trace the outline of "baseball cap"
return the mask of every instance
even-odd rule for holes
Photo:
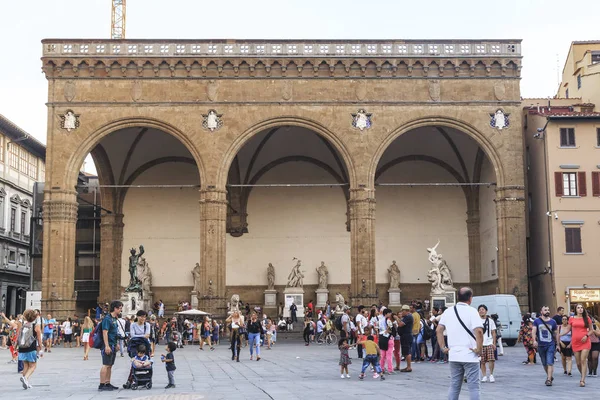
[[[401,310],[405,311],[403,310],[409,311],[410,309],[411,308],[407,305],[402,305]]]

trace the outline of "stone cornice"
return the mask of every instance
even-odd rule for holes
[[[140,40],[113,41],[109,40],[70,40],[48,39],[43,41],[43,69],[48,78],[92,78],[121,77],[138,78],[193,77],[210,78],[265,77],[281,78],[374,77],[499,77],[515,78],[520,76],[521,60],[520,40],[478,41],[445,41],[441,40],[423,41],[354,41],[350,40],[334,41],[264,41],[252,40],[248,41]]]

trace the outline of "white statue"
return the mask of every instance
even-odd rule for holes
[[[233,294],[235,295],[232,295],[230,303],[230,313],[238,312],[239,314],[240,310],[239,306],[240,300],[240,298],[238,294]]]
[[[490,126],[499,130],[501,130],[508,127],[509,125],[509,114],[504,113],[502,110],[498,109],[495,113],[491,114],[490,115],[491,119],[490,122]]]
[[[337,293],[336,296],[336,302],[337,304],[335,309],[335,313],[344,313],[347,308],[346,303],[345,305],[345,300],[342,294],[341,293]]]
[[[318,274],[319,281],[319,285],[318,288],[321,289],[327,289],[328,277],[328,270],[323,261],[322,260],[321,264],[316,270]]]
[[[366,112],[364,109],[360,109],[356,114],[352,114],[353,118],[353,120],[352,125],[361,131],[365,129],[369,129],[371,127],[372,123],[370,118],[371,114]]]
[[[68,111],[64,116],[64,122],[63,127],[68,131],[74,130],[77,128],[76,125],[77,119],[75,115],[72,111]]]
[[[443,258],[442,254],[438,254],[436,250],[440,243],[439,239],[437,243],[433,248],[426,248],[429,253],[428,258],[432,266],[428,273],[428,280],[432,283],[431,294],[440,294],[453,288],[453,283],[450,270],[446,262]]]
[[[145,258],[140,257],[137,267],[137,272],[139,281],[141,285],[143,296],[148,295],[151,291],[152,280],[152,276],[150,268]]]
[[[395,289],[399,288],[400,282],[400,272],[399,268],[396,263],[396,261],[393,261],[393,262],[388,269],[390,288],[391,289]]]
[[[217,128],[218,124],[218,119],[217,115],[215,111],[211,110],[212,111],[209,111],[207,118],[207,125],[210,130],[214,130]]]
[[[198,292],[200,291],[200,285],[201,287],[200,278],[200,268],[199,263],[196,263],[196,264],[194,268],[191,272],[193,276],[194,282],[194,284],[193,291]]]
[[[297,287],[302,288],[303,286],[303,280],[304,276],[301,271],[300,269],[301,265],[301,260],[297,260],[296,264],[292,269],[288,277],[288,282],[287,287],[294,288],[292,287]]]

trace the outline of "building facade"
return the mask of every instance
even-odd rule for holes
[[[579,99],[579,103],[587,103],[600,104],[600,41],[574,41],[571,45],[569,51],[562,73],[561,83],[556,97],[561,98],[572,98]]]
[[[34,185],[36,181],[45,179],[45,146],[18,127],[4,116],[0,115],[0,282],[1,310],[7,314],[15,315],[24,310],[26,293],[31,287],[31,266],[30,247],[31,221],[35,214],[33,210],[33,195]]]
[[[49,84],[48,166],[44,206],[43,306],[61,316],[75,309],[75,228],[77,221],[76,183],[81,163],[90,152],[97,167],[102,205],[99,300],[118,298],[129,282],[129,250],[144,244],[146,260],[152,271],[152,295],[168,304],[189,299],[192,289],[198,289],[201,308],[220,313],[233,293],[253,304],[263,305],[268,263],[273,263],[279,303],[295,258],[302,260],[305,300],[315,299],[317,268],[323,261],[329,268],[328,288],[331,300],[340,292],[354,304],[388,300],[388,268],[395,260],[400,268],[402,299],[427,299],[429,294],[427,249],[436,244],[450,267],[456,286],[469,283],[480,293],[513,293],[525,307],[527,300],[525,228],[525,197],[520,92],[520,41],[279,41],[43,40],[43,68]],[[195,285],[191,271],[198,263],[200,279]]]
[[[537,105],[538,100],[524,99],[524,118],[527,161],[529,230],[529,271],[533,309],[538,310],[542,305],[571,307],[578,302],[583,302],[596,316],[600,310],[600,275],[597,264],[600,253],[597,244],[600,239],[600,113],[594,111],[594,104],[581,104],[582,99],[565,99],[541,100],[543,106]]]

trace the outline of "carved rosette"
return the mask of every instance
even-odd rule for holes
[[[59,222],[76,223],[77,219],[78,203],[74,202],[58,200],[47,200],[43,202],[43,215],[44,221],[50,223],[55,222]]]

